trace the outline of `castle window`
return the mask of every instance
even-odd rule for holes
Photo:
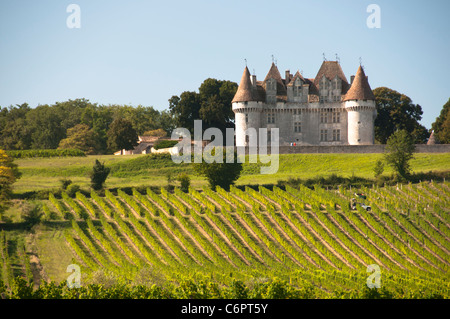
[[[340,80],[336,77],[333,82],[333,89],[339,89],[340,87]]]
[[[333,141],[340,141],[340,129],[334,129],[333,132]]]
[[[298,77],[295,82],[294,91],[294,96],[297,97],[301,97],[302,95],[302,84],[303,84],[301,80]]]
[[[269,128],[267,131],[267,142],[270,143],[271,141],[271,131]]]
[[[319,98],[319,102],[322,103],[327,101],[327,96],[320,96]]]
[[[245,117],[245,123],[248,123],[248,115],[246,112]]]
[[[326,130],[320,130],[320,141],[327,141],[328,139],[328,131]]]
[[[294,91],[294,96],[297,97],[301,97],[302,95],[302,87],[300,86],[295,86]]]
[[[323,110],[320,114],[320,123],[327,123],[328,121],[328,113],[324,111]]]
[[[299,133],[301,133],[301,122],[295,122],[294,125],[294,132]]]
[[[340,123],[340,112],[333,112],[332,115],[332,119],[333,123]]]

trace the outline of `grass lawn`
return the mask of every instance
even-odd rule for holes
[[[178,173],[185,172],[191,176],[191,186],[200,187],[207,184],[205,179],[194,174],[191,164],[174,164],[170,158],[160,159],[152,159],[147,155],[130,155],[124,156],[105,155],[99,156],[48,158],[28,158],[15,160],[23,175],[14,185],[14,192],[22,192],[56,188],[60,186],[59,179],[68,178],[83,188],[88,189],[90,181],[89,173],[97,159],[112,169],[106,183],[107,188],[152,185],[163,186],[167,185],[167,174],[170,173],[174,178]],[[254,163],[254,164],[244,163],[244,170],[236,184],[266,184],[275,183],[279,180],[286,180],[291,177],[304,179],[314,177],[335,174],[345,177],[353,175],[372,179],[374,163],[384,155],[380,154],[280,154],[279,171],[275,174],[263,175],[259,173],[260,166],[269,164]],[[417,153],[411,163],[414,172],[441,171],[450,169],[450,153]],[[389,174],[392,170],[385,165],[385,174]]]
[[[63,232],[65,227],[64,226],[58,227],[48,227],[44,225],[39,225],[39,227],[34,230],[33,238],[31,240],[33,243],[33,249],[35,249],[41,264],[45,270],[45,275],[51,280],[59,282],[68,279],[66,278],[71,274],[66,272],[67,266],[73,263],[73,258],[76,256],[66,243]]]

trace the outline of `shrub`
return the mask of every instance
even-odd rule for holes
[[[79,190],[80,192],[80,186],[76,184],[71,184],[67,187],[66,192],[69,196],[73,198],[73,196],[74,198],[76,194]]]
[[[405,130],[399,130],[394,133],[388,138],[385,150],[385,159],[388,165],[392,167],[401,180],[403,179],[407,180],[409,176],[411,171],[409,162],[413,157],[415,149],[414,141],[409,133]]]
[[[17,150],[7,151],[8,155],[14,158],[24,158],[45,157],[68,157],[87,156],[82,150],[74,149],[44,149],[42,150]]]
[[[92,189],[97,190],[101,190],[106,179],[109,174],[110,170],[110,168],[104,166],[104,164],[99,162],[97,159],[94,166],[90,174],[91,184]]]
[[[231,185],[238,179],[241,173],[242,169],[242,163],[239,163],[237,159],[237,154],[235,150],[234,155],[234,163],[226,163],[226,151],[224,150],[222,154],[222,161],[218,162],[214,161],[215,155],[215,149],[213,149],[211,153],[212,158],[207,158],[205,161],[205,156],[209,156],[205,153],[202,157],[202,162],[193,164],[194,169],[198,175],[204,176],[207,178],[210,188],[215,190],[217,185],[226,190],[229,190]]]
[[[373,170],[374,174],[374,177],[377,178],[384,172],[384,164],[382,160],[380,159],[376,161],[375,166]]]
[[[174,140],[162,140],[155,143],[155,145],[153,147],[155,150],[167,148],[170,148],[178,144],[178,141]]]
[[[180,182],[180,188],[183,192],[187,193],[189,190],[190,182],[190,178],[187,174],[183,173],[181,174],[179,174],[176,179]]]
[[[62,190],[66,190],[69,185],[73,183],[72,182],[70,179],[60,179],[61,188]]]
[[[25,223],[30,227],[31,227],[37,224],[41,221],[41,217],[44,215],[40,206],[38,205],[34,205],[32,206],[28,206],[24,209],[24,213],[22,217]]]

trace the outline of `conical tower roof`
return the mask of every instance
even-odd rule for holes
[[[362,67],[360,65],[356,74],[352,84],[350,88],[344,97],[344,101],[353,100],[375,100],[375,97],[371,89],[366,76]]]
[[[439,144],[439,142],[434,133],[434,132],[433,130],[427,142],[427,145],[432,145]]]
[[[250,73],[248,69],[248,67],[245,67],[239,86],[237,91],[232,101],[232,103],[237,102],[246,102],[255,100],[252,93],[252,85],[250,77]]]

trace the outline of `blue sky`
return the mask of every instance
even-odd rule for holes
[[[325,56],[329,60],[334,60],[337,52],[346,77],[355,74],[361,57],[372,88],[386,86],[405,94],[422,106],[424,113],[422,123],[429,128],[450,96],[450,17],[450,1],[319,0],[267,1],[204,0],[200,1],[88,0],[0,0],[0,106],[5,107],[26,102],[33,106],[83,97],[100,104],[124,104],[152,106],[160,110],[168,108],[168,99],[185,91],[197,90],[203,80],[209,77],[239,82],[246,60],[251,73],[254,69],[258,79],[262,80],[268,71],[274,54],[281,75],[287,68],[293,73],[300,69],[307,78],[314,78]],[[81,11],[81,29],[69,29],[65,23],[69,15],[65,10],[70,3],[79,4]],[[365,23],[369,15],[365,8],[373,2],[381,8],[381,29],[369,29]]]

